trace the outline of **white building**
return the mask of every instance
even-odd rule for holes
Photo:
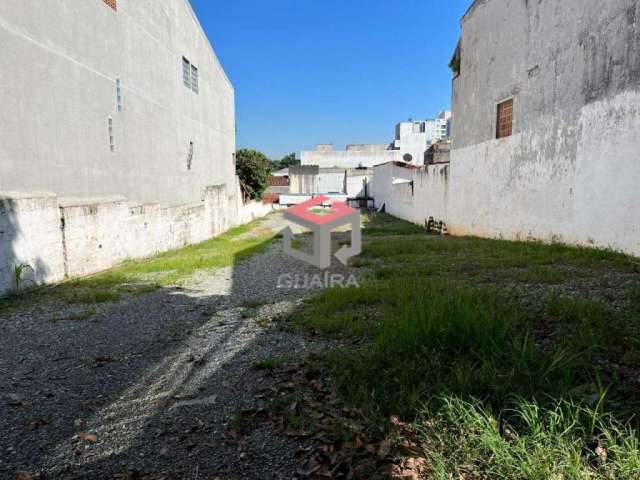
[[[451,111],[444,111],[439,113],[437,118],[432,120],[402,122],[396,125],[396,133],[394,141],[389,144],[365,144],[347,145],[346,150],[334,150],[333,145],[327,144],[317,145],[315,151],[301,151],[301,165],[316,165],[322,168],[370,168],[374,166],[392,161],[401,161],[417,166],[425,165],[425,153],[432,144],[448,138],[450,127]]]
[[[0,295],[14,288],[14,267],[21,264],[31,265],[29,284],[50,283],[103,270],[127,258],[140,258],[208,239],[267,210],[258,204],[242,205],[234,166],[235,138],[234,90],[187,0],[0,0],[0,102],[4,113],[0,128]]]
[[[0,191],[50,191],[60,196],[87,197],[122,195],[131,200],[174,204],[200,202],[203,188],[224,183],[234,189],[235,116],[234,90],[188,1],[179,0],[0,0],[0,103],[5,114],[0,125]]]

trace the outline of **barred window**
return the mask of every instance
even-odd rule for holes
[[[191,65],[191,87],[193,91],[197,94],[199,93],[198,68],[193,65]]]
[[[187,88],[191,88],[191,66],[189,60],[183,57],[183,80],[184,84]]]
[[[500,139],[511,136],[513,132],[513,99],[511,99],[500,103],[497,107],[497,129],[496,138]]]

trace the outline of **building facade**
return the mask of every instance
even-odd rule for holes
[[[51,283],[100,271],[126,259],[139,258],[200,242],[271,211],[269,206],[242,203],[234,166],[235,138],[234,90],[187,0],[1,0],[0,5],[0,99],[4,113],[0,128],[0,296],[15,290],[14,267],[25,264],[30,266],[24,281],[29,285]]]
[[[413,121],[401,122],[396,125],[394,141],[388,144],[363,144],[347,145],[345,150],[334,150],[333,145],[327,144],[317,145],[315,151],[301,151],[301,165],[316,165],[322,168],[369,168],[388,162],[403,162],[418,166],[425,164],[425,155],[429,147],[436,141],[447,141],[452,112],[444,111],[439,113],[436,119],[421,121]]]
[[[383,186],[389,212],[421,224],[430,216],[448,223],[450,232],[511,239],[536,239],[602,247],[640,255],[640,164],[638,157],[640,150],[640,3],[636,0],[575,0],[524,2],[520,0],[476,0],[462,20],[462,37],[451,64],[454,71],[453,90],[452,148],[450,165],[432,165],[414,173],[411,185]]]
[[[234,90],[187,0],[3,0],[0,4],[0,43],[4,52],[0,57],[0,101],[6,113],[0,126],[0,191],[24,192],[49,191],[63,197],[93,197],[121,195],[134,201],[151,201],[174,205],[201,201],[204,187],[223,184],[234,185],[235,136]]]

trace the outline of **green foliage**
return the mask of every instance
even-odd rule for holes
[[[451,478],[495,478],[533,480],[559,479],[580,480],[589,478],[622,479],[640,478],[640,451],[636,434],[609,415],[602,414],[596,409],[585,408],[574,403],[560,401],[544,409],[535,403],[521,399],[514,400],[508,422],[494,414],[477,401],[465,401],[455,397],[442,398],[438,411],[423,410],[416,427],[424,444],[424,450],[427,460],[428,478],[447,480]]]
[[[270,356],[272,357],[266,357],[259,360],[253,363],[252,368],[254,370],[261,370],[272,371],[282,366],[286,363],[286,359],[283,357],[276,357]]]
[[[15,292],[18,296],[22,293],[23,287],[25,280],[24,275],[29,271],[34,271],[33,267],[28,264],[25,263],[14,266],[14,272]]]
[[[271,163],[265,155],[258,151],[246,149],[241,149],[236,154],[236,173],[240,180],[244,195],[249,198],[255,200],[261,199],[264,192],[268,186],[268,180],[271,170]]]
[[[287,168],[298,163],[295,153],[290,153],[292,154],[287,155],[280,160],[272,160],[271,163],[273,171],[277,171],[282,169]]]

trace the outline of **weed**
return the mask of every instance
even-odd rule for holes
[[[50,322],[55,323],[66,321],[83,321],[89,319],[97,313],[97,309],[90,309],[71,314],[65,317],[55,317],[50,319]]]
[[[268,303],[268,301],[262,298],[254,298],[252,299],[248,299],[241,302],[240,306],[244,308],[251,309],[255,309],[260,307]]]
[[[568,402],[559,402],[547,408],[541,408],[537,404],[520,399],[515,400],[509,412],[511,418],[507,421],[496,416],[479,401],[464,401],[454,396],[441,399],[441,407],[437,412],[424,410],[415,426],[422,439],[427,460],[429,478],[439,479],[460,478],[510,478],[533,479],[563,478],[568,479],[599,478],[622,479],[637,478],[640,473],[640,451],[636,434],[608,415]]]
[[[22,288],[25,281],[31,281],[24,278],[26,273],[29,271],[33,272],[34,270],[32,266],[28,264],[24,263],[15,266],[14,271],[15,293],[19,296],[22,292]]]
[[[253,412],[242,412],[235,415],[231,418],[230,425],[231,429],[235,432],[241,435],[247,435],[253,432],[257,425],[257,420]]]
[[[254,362],[251,368],[254,370],[263,370],[272,371],[282,366],[286,363],[286,359],[283,357],[267,357]]]
[[[279,397],[273,400],[269,407],[269,411],[272,417],[282,417],[283,425],[286,429],[297,431],[303,430],[309,420],[307,416],[303,415],[301,411],[301,406],[303,403],[303,395],[299,391],[290,395]]]
[[[636,282],[627,288],[627,297],[632,304],[636,305],[640,305],[640,282]]]

